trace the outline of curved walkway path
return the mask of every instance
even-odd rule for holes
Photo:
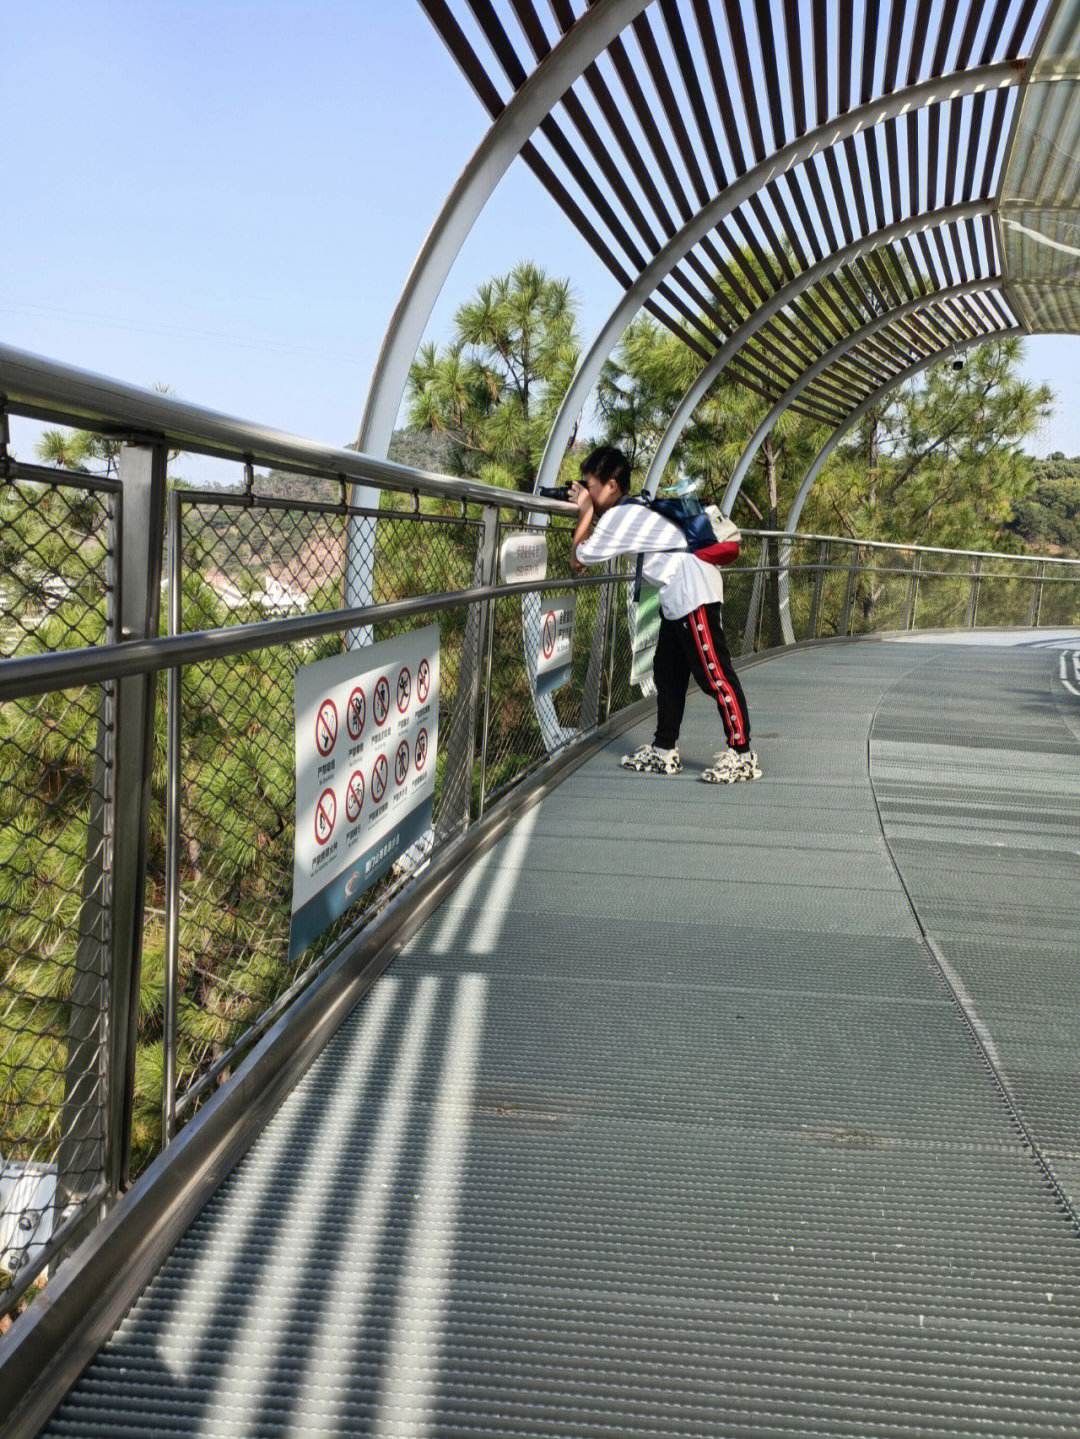
[[[1080,698],[1069,649],[1016,635],[1001,644],[847,643],[794,651],[745,672],[766,779],[730,790],[630,776],[616,767],[623,740],[590,760],[485,857],[358,1008],[188,1234],[49,1425],[49,1436],[375,1435],[390,1439],[814,1436],[1062,1436],[1080,1426],[1080,1038]],[[714,719],[699,701],[690,705],[683,752],[699,766],[713,749]]]

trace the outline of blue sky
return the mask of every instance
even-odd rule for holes
[[[9,343],[137,383],[167,382],[186,399],[323,440],[342,443],[354,437],[380,336],[422,237],[457,173],[484,131],[485,114],[414,0],[212,0],[38,0],[4,9],[6,214],[0,242],[0,335]],[[614,282],[522,165],[507,177],[460,258],[432,321],[431,334],[445,336],[453,309],[481,279],[527,256],[574,281],[587,334],[600,324],[617,297]],[[1070,392],[1077,351],[1071,338],[1029,340],[1027,371],[1052,385],[1060,401],[1035,448],[1080,454],[1080,418]]]

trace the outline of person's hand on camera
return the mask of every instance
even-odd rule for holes
[[[575,480],[571,485],[570,492],[571,502],[575,504],[582,515],[592,510],[592,500],[588,488]]]

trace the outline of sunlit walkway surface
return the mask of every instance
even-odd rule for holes
[[[1080,1234],[1069,1203],[1080,1203],[1080,683],[1070,641],[1023,644],[852,643],[796,652],[748,669],[746,678],[766,780],[725,791],[695,781],[716,729],[704,702],[691,703],[684,743],[688,775],[673,782],[630,776],[616,767],[621,740],[576,773],[480,863],[353,1016],[193,1228],[49,1426],[49,1435],[666,1436],[1043,1436],[1080,1433]]]

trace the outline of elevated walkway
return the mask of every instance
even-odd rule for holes
[[[964,643],[841,643],[796,650],[745,671],[765,780],[727,790],[695,782],[718,731],[703,700],[688,707],[685,778],[664,782],[621,773],[613,743],[532,810],[477,865],[350,1018],[192,1228],[47,1427],[49,1436],[566,1436],[1052,1436],[1080,1431],[1080,1038],[1080,703],[1068,645],[1042,633]]]

